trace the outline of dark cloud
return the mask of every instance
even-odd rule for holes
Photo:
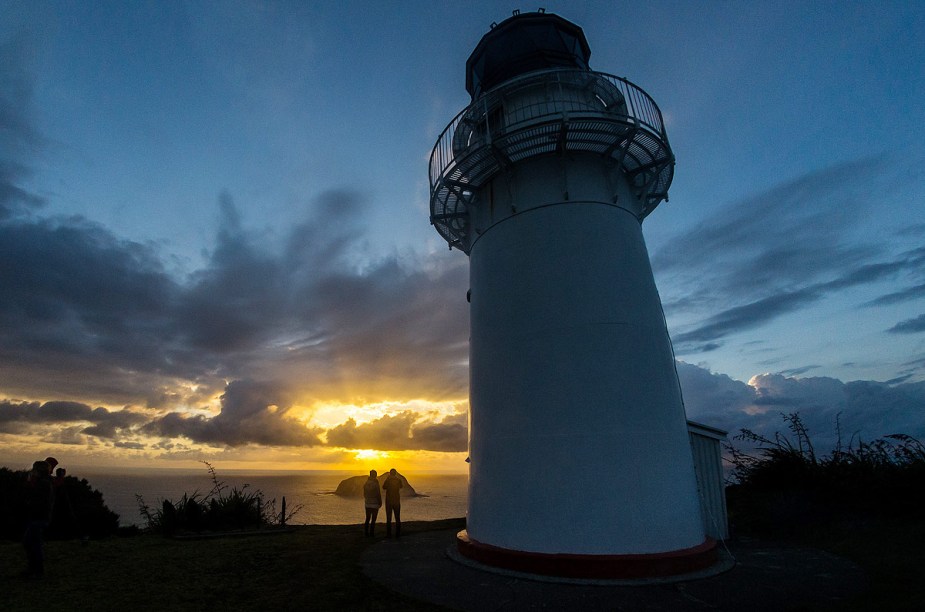
[[[217,237],[217,245],[206,268],[193,274],[179,301],[176,314],[176,323],[193,350],[220,354],[252,349],[272,335],[286,314],[287,302],[286,274],[295,271],[282,269],[280,260],[269,253],[260,252],[250,241],[240,226],[238,214],[230,195],[224,192],[219,199],[222,220]]]
[[[157,416],[126,409],[112,411],[76,402],[0,402],[0,433],[39,433],[46,442],[86,445],[88,436],[111,440],[116,447],[129,449],[154,448],[170,451],[187,448],[175,441],[183,439],[216,447],[230,448],[251,445],[307,447],[325,445],[329,447],[462,452],[467,448],[466,415],[462,413],[437,420],[433,414],[404,410],[361,425],[351,419],[325,432],[302,422],[293,414],[289,393],[278,383],[241,380],[230,382],[221,398],[221,411],[215,415],[173,413]],[[688,363],[677,362],[688,418],[729,431],[732,436],[745,427],[768,437],[787,428],[780,415],[799,412],[821,453],[838,444],[836,424],[841,427],[842,445],[894,433],[906,433],[920,438],[925,436],[925,414],[920,410],[925,400],[925,383],[855,381],[847,383],[828,377],[797,378],[781,374],[756,375],[748,384]],[[144,441],[153,437],[161,440],[154,443]]]
[[[326,191],[305,207],[304,219],[280,237],[246,231],[231,194],[219,195],[220,220],[215,245],[203,267],[182,278],[167,271],[164,255],[154,246],[121,239],[99,225],[80,218],[36,218],[33,211],[42,200],[21,188],[32,155],[47,144],[32,126],[29,115],[32,81],[28,67],[28,46],[19,42],[0,44],[0,296],[0,361],[4,369],[3,392],[23,398],[65,397],[92,403],[145,405],[157,410],[198,403],[223,389],[225,380],[287,378],[315,397],[343,396],[345,387],[395,400],[409,397],[456,398],[465,393],[468,326],[465,260],[445,254],[423,259],[370,256],[365,247],[366,198],[359,192],[345,189]]]
[[[44,204],[44,199],[28,191],[21,186],[21,181],[30,175],[30,169],[22,160],[31,157],[42,144],[42,138],[33,128],[29,117],[32,95],[32,78],[26,67],[29,48],[23,39],[0,41],[0,220],[38,208]]]
[[[160,437],[159,448],[172,450],[178,439],[219,446],[319,446],[321,431],[307,427],[293,414],[294,397],[310,404],[312,398],[457,399],[466,395],[468,376],[467,268],[465,259],[448,253],[427,258],[369,255],[364,242],[367,199],[361,192],[344,189],[325,192],[305,207],[304,219],[279,236],[257,235],[243,227],[233,196],[222,192],[218,202],[220,218],[215,244],[203,267],[182,278],[168,271],[158,247],[126,240],[83,218],[36,218],[42,199],[23,188],[32,155],[46,144],[30,123],[31,82],[24,67],[24,45],[0,45],[0,313],[0,346],[4,391],[25,398],[65,397],[76,401],[43,403],[0,400],[0,432],[43,432],[69,444],[100,437],[125,448],[141,448],[140,436]],[[662,286],[675,292],[666,296],[666,310],[701,319],[676,337],[679,352],[716,350],[735,333],[755,328],[847,288],[922,270],[923,250],[894,255],[854,236],[890,162],[873,158],[811,174],[726,209],[655,253],[653,264]],[[828,404],[852,411],[849,399],[862,392],[876,408],[892,401],[903,407],[916,387],[903,382],[867,388],[838,382],[815,405],[800,394],[812,384],[784,382],[823,379],[759,378],[757,388],[689,366],[680,366],[689,413],[724,428],[771,426],[772,408],[805,409],[829,419]],[[328,431],[325,444],[353,448],[465,451],[467,427],[460,416],[434,422],[430,416],[406,411],[359,425],[352,420]],[[908,289],[878,297],[879,306],[921,296],[921,278],[911,280]],[[219,414],[188,412],[186,407],[200,407],[223,388]],[[893,333],[921,331],[921,317],[896,324]],[[90,408],[100,403],[132,409]]]
[[[866,265],[849,271],[842,276],[827,282],[814,284],[798,290],[770,295],[751,303],[730,308],[710,317],[694,330],[675,335],[674,340],[678,345],[680,352],[689,353],[692,343],[705,343],[696,348],[700,352],[705,352],[713,349],[711,341],[723,338],[731,334],[759,327],[781,316],[801,309],[825,297],[833,291],[876,281],[906,268],[911,264],[906,259],[892,262]],[[912,265],[918,265],[919,261],[913,261]]]
[[[723,374],[713,374],[709,370],[681,361],[677,361],[677,370],[683,394],[686,412],[689,419],[730,431],[738,428],[737,419],[744,408],[750,405],[755,397],[754,390],[746,384]]]
[[[312,446],[320,444],[318,429],[308,427],[291,414],[291,401],[286,391],[277,384],[244,380],[230,382],[221,398],[221,412],[213,418],[201,415],[190,416],[177,413],[171,413],[154,420],[142,428],[143,433],[154,436],[181,437],[210,445],[235,447],[250,444],[273,446]]]
[[[5,388],[27,396],[54,394],[125,404],[149,397],[148,405],[164,407],[176,379],[218,390],[222,378],[263,377],[282,368],[324,394],[323,385],[354,377],[354,385],[378,386],[383,393],[403,391],[416,396],[457,397],[465,392],[468,322],[464,294],[467,280],[463,263],[445,257],[432,262],[400,261],[394,256],[356,265],[360,235],[349,230],[363,210],[359,197],[344,191],[322,196],[315,206],[324,212],[292,230],[281,253],[262,247],[238,225],[233,201],[225,194],[221,199],[222,221],[217,244],[206,267],[181,280],[168,275],[154,247],[118,239],[98,226],[79,219],[0,222],[0,291],[6,298],[0,302],[0,360],[7,365]],[[331,222],[335,210],[341,218]]]
[[[925,297],[925,283],[914,286],[899,291],[890,293],[882,296],[865,304],[865,306],[879,306],[895,304],[913,300]]]
[[[160,377],[194,376],[205,368],[195,365],[194,353],[180,342],[173,313],[181,288],[163,271],[153,251],[144,245],[118,240],[102,228],[78,219],[55,221],[0,223],[0,292],[7,297],[0,302],[0,357],[5,369],[4,388],[27,396],[64,395],[119,404],[131,403]],[[202,355],[206,369],[211,365],[207,355]]]
[[[674,341],[680,348],[691,343],[701,342],[708,343],[712,340],[720,339],[732,333],[757,327],[766,323],[782,315],[819,299],[819,292],[811,287],[803,290],[785,294],[773,295],[752,303],[728,309],[713,316],[695,330],[675,335]]]
[[[139,436],[192,441],[219,447],[320,445],[319,430],[306,427],[291,412],[295,392],[309,406],[312,398],[342,397],[353,388],[368,397],[458,399],[467,390],[468,322],[465,300],[466,272],[463,260],[444,257],[426,261],[388,257],[372,260],[362,251],[362,232],[356,231],[365,207],[363,196],[347,190],[324,193],[307,211],[307,221],[292,228],[284,240],[270,244],[242,229],[233,198],[223,193],[219,202],[221,220],[215,248],[204,267],[183,279],[168,274],[155,247],[118,239],[106,230],[83,219],[10,219],[0,222],[0,310],[0,351],[6,390],[33,397],[52,395],[149,408],[147,417],[131,409],[102,414],[84,402],[19,403],[7,401],[0,404],[0,428],[11,433],[34,433],[43,424],[55,440],[78,444],[88,436],[116,441],[123,448],[138,448]],[[400,430],[397,445],[432,449],[465,447],[464,424],[419,422]],[[190,412],[185,407],[203,406],[224,386],[224,378],[233,380],[225,389],[218,415]]]
[[[792,368],[780,371],[779,374],[790,377],[794,376],[798,376],[815,369],[818,369],[822,366],[816,365],[808,365],[796,368]]]
[[[653,267],[661,274],[687,270],[692,264],[706,268],[721,263],[735,265],[732,270],[716,269],[711,275],[728,287],[733,286],[761,287],[769,282],[780,283],[813,279],[830,270],[842,270],[845,260],[857,261],[866,254],[865,250],[846,247],[838,237],[838,225],[850,224],[854,214],[866,204],[856,189],[864,181],[870,181],[884,165],[882,160],[858,160],[798,178],[769,191],[726,207],[686,233],[672,238],[653,257]]]
[[[914,223],[900,229],[897,233],[902,236],[925,236],[925,223]]]
[[[892,333],[905,334],[925,332],[925,313],[914,318],[903,321],[886,330]]]
[[[122,448],[132,450],[143,450],[146,448],[144,444],[137,442],[115,442],[114,445],[117,448]]]
[[[19,431],[26,429],[40,430],[42,426],[56,426],[75,423],[92,423],[89,427],[79,429],[82,433],[102,437],[111,438],[122,432],[147,421],[147,416],[125,409],[111,411],[102,407],[93,408],[83,403],[70,401],[28,402],[5,401],[0,401],[0,432]]]
[[[883,196],[876,191],[889,183],[894,170],[885,158],[859,160],[808,174],[765,193],[730,205],[684,234],[670,238],[653,255],[653,265],[660,287],[667,288],[663,301],[669,320],[682,314],[685,320],[701,320],[673,334],[679,355],[714,350],[718,340],[743,332],[757,329],[774,320],[806,308],[838,292],[903,277],[920,278],[925,272],[925,259],[921,249],[891,254],[889,245],[872,243],[861,222],[867,213]],[[911,299],[919,290],[915,288],[879,299],[878,304]]]
[[[426,450],[456,452],[466,451],[468,447],[468,429],[466,423],[451,419],[446,419],[439,423],[423,423],[419,422],[412,428],[412,438],[415,449]]]
[[[404,411],[397,414],[384,416],[374,421],[359,425],[352,419],[327,431],[327,445],[349,448],[358,448],[382,450],[421,450],[455,452],[465,451],[467,447],[467,426],[457,418],[450,417],[440,422],[427,421],[420,415],[411,411]]]
[[[905,433],[922,439],[925,434],[925,413],[921,408],[925,403],[925,383],[883,383],[872,381],[845,382],[827,377],[796,378],[779,374],[765,374],[756,376],[747,384],[687,363],[678,362],[678,371],[689,419],[728,430],[731,438],[744,427],[771,438],[777,432],[788,433],[782,414],[799,413],[819,451],[828,452],[838,444],[838,427],[840,427],[843,447],[859,438],[867,441],[894,433]]]

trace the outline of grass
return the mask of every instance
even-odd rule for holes
[[[301,504],[277,512],[275,499],[265,502],[261,490],[249,490],[249,485],[245,484],[242,488],[228,486],[218,478],[215,468],[208,461],[200,461],[206,466],[212,482],[212,488],[205,496],[198,492],[186,493],[178,500],[162,500],[160,509],[150,507],[141,495],[136,495],[139,511],[145,521],[147,531],[165,535],[188,533],[219,532],[234,530],[258,529],[265,526],[286,524],[302,509]]]
[[[859,596],[837,609],[849,612],[862,612],[870,610],[913,610],[922,608],[925,597],[925,519],[881,519],[856,525],[832,527],[798,539],[799,543],[826,550],[854,562],[865,571],[869,580],[869,588]]]
[[[205,610],[305,609],[318,610],[438,610],[443,608],[412,600],[392,592],[364,576],[357,565],[361,554],[373,542],[363,536],[360,525],[340,526],[297,526],[287,533],[194,540],[176,540],[149,534],[134,537],[94,540],[84,544],[78,541],[54,541],[46,543],[46,578],[39,580],[23,580],[17,575],[24,565],[24,554],[20,544],[8,541],[0,543],[0,588],[5,612],[44,610]],[[463,518],[439,521],[403,523],[403,533],[464,527]]]
[[[150,534],[90,541],[53,541],[47,543],[47,577],[38,581],[25,581],[16,576],[25,563],[21,544],[7,541],[0,542],[0,588],[3,612],[43,610],[193,610],[218,609],[224,612],[259,609],[360,610],[399,610],[411,612],[443,609],[396,594],[361,574],[358,563],[362,553],[373,542],[363,537],[360,526],[298,526],[283,534],[191,540],[170,539]],[[868,574],[871,588],[851,602],[833,609],[850,611],[918,609],[925,596],[925,553],[919,544],[925,541],[925,520],[875,520],[850,527],[841,525],[789,539],[793,542],[827,550],[858,563]],[[463,518],[439,521],[402,523],[404,534],[464,527]]]
[[[837,445],[833,451],[821,456],[816,454],[808,431],[798,413],[782,415],[790,433],[764,437],[745,429],[735,438],[756,446],[749,454],[728,445],[735,483],[726,490],[730,521],[739,533],[772,540],[785,540],[826,550],[853,561],[867,573],[871,588],[839,610],[891,610],[922,609],[925,594],[925,444],[906,434],[892,434],[868,443],[853,437],[847,447],[843,447],[839,423],[836,418]]]

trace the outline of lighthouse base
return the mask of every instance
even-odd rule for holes
[[[457,533],[457,551],[466,558],[486,566],[528,574],[569,579],[590,580],[630,580],[663,578],[697,573],[717,565],[719,558],[716,541],[709,537],[700,545],[686,549],[652,554],[598,555],[538,553],[506,549],[482,543],[469,538],[467,530]]]

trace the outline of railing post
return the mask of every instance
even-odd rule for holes
[[[629,106],[630,116],[638,120],[638,117],[635,109],[634,92],[627,82],[626,85],[627,94],[626,97],[629,102]]]

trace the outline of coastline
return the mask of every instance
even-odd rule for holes
[[[336,470],[288,471],[246,470],[217,471],[217,479],[227,487],[245,488],[249,491],[262,491],[265,503],[275,499],[279,508],[282,498],[286,496],[288,508],[303,507],[289,523],[294,525],[311,524],[341,525],[354,523],[362,519],[362,511],[355,500],[334,495],[338,483],[358,473]],[[207,470],[130,468],[126,470],[74,471],[73,476],[87,479],[91,487],[100,491],[107,506],[119,515],[121,526],[143,525],[136,496],[140,494],[150,508],[157,508],[163,500],[177,501],[183,494],[206,496],[215,486]],[[408,499],[408,519],[437,520],[465,515],[466,509],[467,482],[465,474],[422,473],[410,474],[409,481],[420,495]]]

